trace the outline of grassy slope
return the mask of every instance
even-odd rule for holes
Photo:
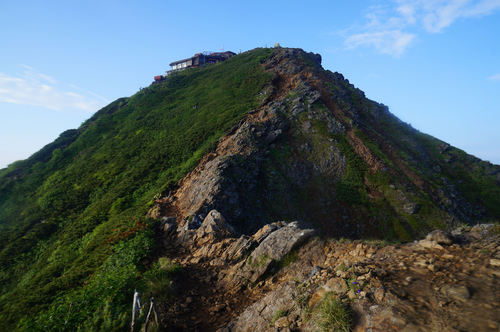
[[[143,219],[155,196],[162,193],[195,166],[202,156],[213,148],[220,137],[259,103],[258,93],[271,77],[258,66],[270,50],[260,49],[237,56],[221,64],[180,72],[162,83],[153,85],[128,98],[119,99],[98,112],[78,129],[65,132],[55,141],[27,160],[18,162],[0,171],[0,267],[0,318],[3,328],[10,330],[23,319],[19,329],[74,329],[79,326],[98,329],[110,324],[116,326],[126,323],[130,296],[145,268],[139,263],[153,248],[151,222]]]
[[[310,221],[335,236],[368,237],[407,240],[417,238],[436,228],[452,227],[458,223],[495,222],[500,220],[500,167],[480,160],[452,147],[443,150],[444,142],[419,132],[390,113],[386,107],[370,100],[340,75],[325,71],[316,64],[310,64],[309,68],[318,74],[328,96],[338,107],[337,119],[343,122],[364,145],[384,166],[377,170],[371,169],[365,158],[354,151],[358,144],[343,134],[333,135],[328,132],[327,123],[321,120],[312,121],[310,130],[306,132],[301,129],[304,121],[308,121],[310,115],[295,120],[289,136],[276,143],[270,154],[265,172],[266,180],[259,186],[267,189],[267,193],[279,193],[264,203],[274,220],[287,220],[300,219]],[[287,177],[298,172],[289,170],[298,160],[320,166],[323,156],[328,156],[331,140],[346,159],[346,170],[339,180],[332,179],[331,175],[319,175],[300,187],[290,185],[294,182]],[[321,100],[306,106],[312,112],[315,108],[318,113],[327,107]],[[296,96],[292,92],[286,101],[292,108]],[[304,152],[305,145],[310,148],[312,152]]]
[[[408,240],[415,236],[421,235],[436,227],[442,228],[450,226],[450,222],[498,222],[500,218],[500,166],[480,160],[429,135],[424,134],[398,119],[382,105],[367,99],[361,91],[355,88],[345,80],[337,80],[336,85],[330,86],[333,96],[343,95],[336,100],[348,118],[355,119],[353,126],[356,134],[377,158],[383,162],[388,169],[384,171],[370,172],[360,166],[355,166],[363,176],[364,180],[357,183],[362,195],[365,188],[376,197],[369,200],[367,208],[371,211],[370,216],[379,219],[379,229],[384,237],[395,237]],[[421,208],[414,214],[406,213],[402,207],[409,202],[417,203]]]

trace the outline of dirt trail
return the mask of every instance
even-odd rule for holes
[[[160,319],[165,331],[214,331],[224,326],[251,304],[264,295],[270,289],[242,289],[238,287],[234,288],[218,279],[221,268],[201,263],[195,264],[190,263],[182,265],[182,272],[175,279],[173,285],[175,296],[174,301],[160,306]],[[168,250],[164,253],[168,257],[174,257],[174,261],[185,261],[190,254],[176,255]]]

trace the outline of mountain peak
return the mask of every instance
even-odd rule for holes
[[[442,151],[443,142],[421,133],[402,122],[389,112],[387,107],[367,99],[362,91],[356,88],[340,74],[324,70],[321,66],[321,56],[294,48],[276,48],[262,63],[263,69],[272,75],[271,81],[260,93],[263,97],[260,105],[218,142],[214,152],[206,156],[196,168],[184,178],[168,197],[159,200],[149,215],[157,217],[175,215],[183,221],[198,216],[202,219],[212,208],[220,211],[226,218],[243,232],[252,232],[265,223],[275,220],[303,220],[321,227],[331,235],[361,237],[372,236],[410,239],[422,235],[435,227],[444,227],[486,218],[493,211],[487,209],[476,199],[472,203],[468,192],[462,193],[459,189],[462,174],[455,166],[466,161],[488,169],[490,173],[498,174],[498,167],[482,162],[455,149]],[[492,189],[498,184],[498,179],[489,175]],[[442,186],[443,180],[454,185]],[[454,161],[446,154],[457,155]]]
[[[251,305],[266,306],[265,298],[280,299],[287,311],[263,314],[274,322],[258,323],[261,330],[298,323],[300,318],[286,317],[287,313],[316,313],[319,299],[340,308],[359,308],[365,317],[383,318],[391,309],[391,296],[399,296],[401,288],[388,289],[391,278],[375,273],[404,257],[407,263],[422,252],[438,265],[425,262],[425,276],[437,269],[458,268],[447,261],[464,253],[473,260],[473,247],[494,248],[498,243],[495,225],[480,227],[470,234],[450,237],[455,243],[442,243],[444,236],[432,235],[418,245],[390,246],[385,241],[408,241],[418,239],[436,229],[450,230],[467,225],[500,220],[500,167],[487,163],[409,126],[390,113],[387,107],[369,99],[341,75],[322,68],[320,55],[293,48],[258,48],[217,63],[177,71],[128,98],[120,98],[97,112],[78,129],[70,130],[29,158],[0,171],[0,297],[0,319],[5,330],[95,330],[126,329],[131,320],[130,305],[135,289],[156,299],[161,323],[168,327],[211,329],[222,327],[238,329],[230,320],[237,315],[255,316]],[[448,286],[441,291],[453,300],[471,297],[469,288]],[[348,256],[378,255],[377,259],[397,249],[390,262],[349,260]],[[371,297],[383,299],[385,294],[391,294],[375,316],[365,316],[374,304]],[[338,303],[331,296],[331,290],[348,285]],[[492,283],[489,268],[471,262],[471,269],[486,268],[483,282]],[[479,260],[499,265],[491,249]],[[292,300],[277,289],[296,296],[299,310],[291,309]],[[231,314],[220,314],[227,302],[235,305]],[[195,317],[212,318],[194,322],[190,307],[201,310]],[[396,282],[405,282],[398,266]],[[435,250],[444,250],[449,256],[437,257]],[[340,279],[323,283],[318,276]],[[367,289],[356,286],[364,277]],[[460,282],[470,282],[472,278],[460,276]],[[357,290],[365,292],[362,299],[356,297]],[[493,308],[484,317],[495,317]],[[139,323],[147,318],[139,311]],[[484,242],[476,239],[486,233]],[[409,325],[398,320],[398,327]],[[403,301],[403,306],[416,307]]]

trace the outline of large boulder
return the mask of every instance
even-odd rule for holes
[[[257,248],[249,256],[244,267],[245,274],[247,275],[250,282],[256,282],[260,277],[266,273],[273,262],[279,262],[291,251],[302,244],[314,233],[313,229],[307,228],[295,221],[272,232],[264,238]]]
[[[426,235],[426,240],[433,241],[434,241],[439,244],[451,245],[453,242],[453,240],[450,234],[442,230],[436,230]]]
[[[232,226],[227,223],[221,213],[216,210],[211,210],[207,215],[203,221],[201,225],[196,231],[193,236],[193,240],[197,242],[200,245],[209,242],[217,241],[226,238],[230,237],[234,237],[236,233]]]
[[[177,241],[179,245],[190,246],[194,244],[198,247],[202,246],[206,244],[211,244],[217,242],[226,238],[235,237],[236,233],[232,226],[228,224],[222,214],[216,210],[211,210],[203,219],[203,215],[195,215],[187,219],[182,227],[177,228]]]

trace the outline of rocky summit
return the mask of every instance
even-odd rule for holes
[[[321,68],[321,56],[298,49],[276,47],[249,51],[213,65],[176,72],[129,97],[120,99],[99,111],[79,128],[69,131],[31,157],[0,171],[0,262],[4,268],[0,275],[0,318],[10,330],[94,330],[249,331],[500,331],[500,166],[482,161],[397,119],[385,106],[369,99],[340,74]],[[134,294],[143,300],[131,310]]]

